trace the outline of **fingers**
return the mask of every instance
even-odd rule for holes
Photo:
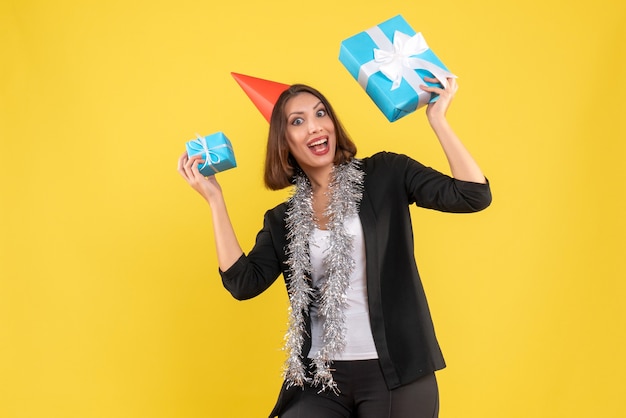
[[[443,87],[423,85],[420,86],[421,89],[428,92],[440,94],[444,91],[455,93],[458,88],[458,85],[455,77],[451,77],[446,79],[446,83],[443,85],[439,79],[432,77],[424,77],[424,81],[431,83],[441,84],[444,86]]]
[[[446,88],[446,90],[448,90],[452,92],[453,94],[456,93],[456,92],[458,88],[457,79],[454,77],[449,77],[451,78],[447,78],[448,85]]]
[[[177,169],[183,178],[190,183],[197,181],[198,178],[203,178],[204,176],[199,172],[198,168],[198,164],[204,162],[204,161],[201,155],[195,155],[190,158],[186,152],[179,158]]]
[[[180,174],[181,173],[184,171],[184,166],[188,159],[188,154],[185,152],[179,157],[177,166],[177,170]]]
[[[185,168],[189,160],[189,158],[186,152],[180,156],[178,160],[177,169],[179,173],[185,180],[189,182],[189,174]]]
[[[438,85],[441,85],[444,90],[448,89],[449,88],[449,84],[448,80],[450,80],[451,79],[446,79],[442,81],[440,79],[433,77],[424,77],[424,81],[431,83],[434,83]],[[433,87],[438,88],[437,86],[430,86],[428,87]]]
[[[438,99],[434,102],[429,103],[426,113],[430,121],[436,120],[441,117],[445,117],[447,111],[451,104],[458,88],[457,82],[455,77],[450,77],[446,79],[446,83],[441,88],[440,81],[435,78],[429,77],[424,77],[424,81],[431,83],[437,83],[437,86],[429,86],[425,85],[419,87],[424,91],[438,95]]]
[[[199,171],[198,164],[205,162],[201,155],[195,155],[190,157],[185,153],[179,157],[177,169],[180,174],[190,186],[200,194],[210,204],[217,197],[221,194],[221,188],[214,175],[206,176],[206,177]]]

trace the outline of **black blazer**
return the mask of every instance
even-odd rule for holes
[[[368,299],[372,333],[387,386],[391,390],[445,367],[445,363],[437,341],[426,298],[414,257],[414,244],[409,205],[414,203],[418,206],[447,212],[464,213],[481,211],[491,203],[490,185],[459,181],[423,165],[404,155],[382,152],[362,160],[362,168],[365,172],[363,196],[359,210],[365,240]],[[263,229],[258,233],[254,247],[248,254],[243,256],[228,270],[220,273],[225,287],[236,298],[241,300],[251,298],[263,292],[282,274],[288,278],[285,249],[287,243],[286,238],[285,215],[287,204],[283,203],[265,213]],[[279,401],[271,416],[276,416],[298,388],[286,390],[284,384]],[[312,341],[307,337],[302,353],[308,353]]]

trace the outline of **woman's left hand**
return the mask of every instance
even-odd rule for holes
[[[433,103],[429,103],[426,112],[428,118],[431,123],[440,118],[445,118],[448,109],[458,89],[456,78],[452,77],[446,79],[447,83],[443,87],[423,85],[419,87],[424,91],[437,94],[439,95],[438,99]],[[424,80],[433,83],[440,83],[440,81],[435,78],[425,77]]]

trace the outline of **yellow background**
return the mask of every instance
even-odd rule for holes
[[[279,387],[287,300],[281,280],[256,300],[237,302],[220,286],[207,204],[177,175],[175,162],[194,133],[226,132],[234,144],[239,167],[219,175],[242,246],[249,249],[260,226],[263,212],[284,199],[287,193],[265,191],[261,179],[266,123],[229,74],[233,71],[287,83],[306,82],[326,93],[365,156],[382,149],[406,153],[447,173],[447,164],[421,110],[390,125],[338,61],[339,41],[401,13],[459,78],[460,89],[448,117],[492,182],[495,203],[484,212],[466,217],[413,209],[418,260],[448,368],[439,373],[443,418],[618,417],[626,416],[625,271],[625,191],[626,12],[622,0],[556,1],[449,0],[444,2],[358,1],[144,1],[1,0],[0,11],[0,418],[263,417],[270,411]]]

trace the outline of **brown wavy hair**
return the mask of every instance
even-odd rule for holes
[[[289,186],[293,183],[294,176],[299,167],[297,162],[290,152],[286,137],[287,119],[285,112],[285,106],[290,99],[302,93],[310,93],[319,99],[325,108],[334,125],[336,138],[336,147],[334,164],[338,165],[350,161],[356,154],[356,147],[337,117],[335,112],[324,95],[314,88],[303,84],[293,84],[280,95],[273,109],[270,120],[270,125],[267,144],[264,177],[264,181],[267,188],[273,190],[279,190]]]

